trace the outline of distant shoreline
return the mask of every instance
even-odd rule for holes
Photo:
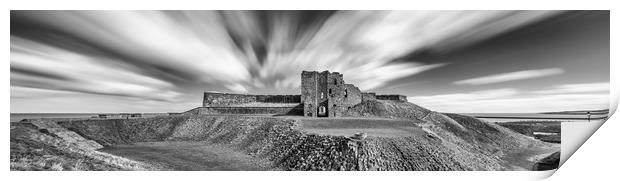
[[[91,118],[96,117],[101,114],[110,115],[130,114],[132,113],[10,113],[10,122],[18,122],[24,119],[47,119],[51,118],[68,119],[87,119]],[[158,115],[166,114],[167,115],[169,113],[138,113],[148,117]]]
[[[569,118],[561,117],[563,118],[553,117],[549,118],[543,117],[501,117],[483,116],[473,116],[477,118],[481,118],[500,119],[528,119],[547,120],[588,120],[588,118]],[[591,117],[590,120],[606,119],[608,117]]]

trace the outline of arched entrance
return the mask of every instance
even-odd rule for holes
[[[317,115],[321,117],[326,117],[327,115],[327,111],[325,106],[319,106],[318,109],[318,113]]]

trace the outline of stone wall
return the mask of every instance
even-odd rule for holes
[[[373,101],[377,100],[376,95],[374,92],[363,92],[365,93],[361,93],[362,97],[362,101]]]
[[[329,104],[328,81],[333,81],[333,77],[330,77],[330,73],[328,71],[320,72],[320,73],[315,71],[311,72],[307,71],[302,71],[302,84],[301,88],[302,102],[304,105],[304,116],[313,117],[323,116],[327,116],[330,110]]]
[[[403,95],[376,95],[376,99],[379,100],[389,100],[402,101],[407,102],[407,97]]]
[[[322,117],[328,116],[329,108],[329,104],[327,92],[328,90],[327,84],[329,72],[325,71],[324,71],[320,73],[319,74],[317,78],[317,88],[316,92],[318,110],[316,112],[319,117],[324,116]]]
[[[345,84],[345,93],[343,107],[344,108],[343,111],[344,112],[354,106],[362,102],[362,94],[359,88],[351,84]]]
[[[203,107],[233,106],[243,104],[255,102],[274,103],[301,103],[301,95],[259,95],[237,94],[226,93],[204,92]]]
[[[299,95],[255,95],[256,97],[256,102],[271,103],[301,103],[301,96]]]
[[[184,114],[200,115],[221,114],[259,114],[282,115],[303,115],[303,107],[300,103],[298,106],[290,107],[199,107],[186,112]]]
[[[301,100],[303,104],[305,113],[304,111],[303,115],[305,116],[312,117],[317,117],[316,112],[318,103],[317,98],[318,82],[318,74],[317,72],[313,72],[303,71],[301,77]]]
[[[342,116],[347,110],[364,101],[383,100],[407,101],[407,97],[400,95],[375,95],[375,93],[362,93],[359,88],[351,84],[346,84],[342,74],[336,72],[322,71],[324,72],[310,71],[302,71],[301,76],[301,95],[256,95],[238,94],[207,92],[204,93],[203,107],[231,107],[230,109],[214,108],[214,114],[220,112],[223,114],[250,114],[253,112],[257,112],[256,114],[270,113],[275,112],[280,113],[283,111],[275,111],[267,109],[273,107],[289,107],[286,105],[268,104],[271,103],[293,103],[297,104],[300,103],[303,110],[299,115],[303,115],[309,117],[337,117]],[[208,108],[204,111],[211,111]],[[267,103],[265,104],[255,104],[257,103]],[[264,109],[259,107],[265,107]]]
[[[328,117],[336,117],[341,116],[341,114],[346,108],[343,104],[344,102],[345,86],[343,78],[343,75],[337,72],[327,73],[328,81],[325,83],[328,89],[327,93],[328,97],[327,96],[328,102]]]

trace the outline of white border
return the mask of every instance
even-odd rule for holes
[[[287,0],[236,0],[216,1],[194,0],[177,0],[173,1],[153,0],[149,1],[107,0],[90,1],[76,0],[23,0],[19,1],[2,2],[2,7],[7,8],[1,31],[5,34],[3,47],[4,57],[9,58],[10,49],[9,30],[10,22],[9,9],[106,9],[110,10],[121,9],[432,9],[436,10],[451,9],[612,9],[612,19],[619,19],[614,13],[617,6],[610,1],[595,0],[581,1],[553,1],[531,0],[500,1],[486,0],[429,0],[423,1],[401,0],[362,1],[314,0],[301,1]],[[451,180],[456,179],[495,180],[499,179],[508,180],[540,179],[553,172],[8,172],[9,168],[9,141],[2,141],[5,169],[1,178],[9,180],[86,180],[162,180],[221,180],[241,179],[246,180],[268,179],[273,180],[348,180],[352,179],[361,180],[416,179]],[[616,116],[611,118],[578,152],[563,165],[551,180],[580,179],[578,180],[595,179],[613,180],[619,158],[615,155],[617,149],[618,125]],[[2,98],[2,108],[5,113],[10,112],[10,90],[5,86]],[[4,60],[1,83],[6,86],[10,85],[9,73],[10,61]],[[618,62],[612,52],[611,59],[611,77],[620,77],[617,72]],[[5,140],[9,140],[9,114],[5,114],[5,130],[2,134]],[[612,93],[618,93],[618,79],[612,79]],[[612,32],[618,32],[617,23],[612,22]],[[618,38],[612,35],[612,51]],[[617,102],[617,94],[613,102]]]

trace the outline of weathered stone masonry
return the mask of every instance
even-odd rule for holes
[[[373,101],[377,100],[376,95],[375,93],[371,92],[364,92],[360,94],[362,95],[362,101]]]
[[[300,105],[296,106],[288,107],[199,107],[186,112],[188,113],[193,114],[259,114],[282,115],[301,115],[303,112],[303,107]]]
[[[360,90],[352,84],[345,84],[342,74],[335,72],[331,73],[327,71],[320,72],[312,71],[314,72],[302,71],[301,99],[304,106],[304,116],[313,117],[337,117],[353,106],[360,103],[362,99]]]
[[[343,75],[337,72],[330,73],[329,71],[318,72],[316,71],[303,71],[301,75],[301,95],[257,95],[205,92],[203,102],[203,107],[197,108],[187,112],[197,114],[277,114],[300,115],[308,117],[337,117],[342,116],[344,112],[356,105],[364,101],[384,100],[407,101],[406,97],[402,95],[377,95],[371,92],[362,92],[355,86],[344,82]]]
[[[344,82],[343,75],[337,72],[331,73],[327,71],[320,72],[312,71],[303,71],[301,76],[302,80],[301,91],[301,99],[304,109],[304,116],[311,117],[339,117],[347,110],[363,101],[382,100],[386,100],[407,101],[406,96],[400,95],[377,95],[374,93],[362,93],[359,88],[358,88],[352,84],[347,84]]]
[[[376,95],[376,99],[381,100],[390,100],[401,101],[405,101],[405,102],[407,101],[407,97],[402,95]]]
[[[203,107],[224,106],[232,106],[245,104],[250,103],[300,103],[300,95],[259,95],[237,94],[226,93],[208,92],[204,92]]]

